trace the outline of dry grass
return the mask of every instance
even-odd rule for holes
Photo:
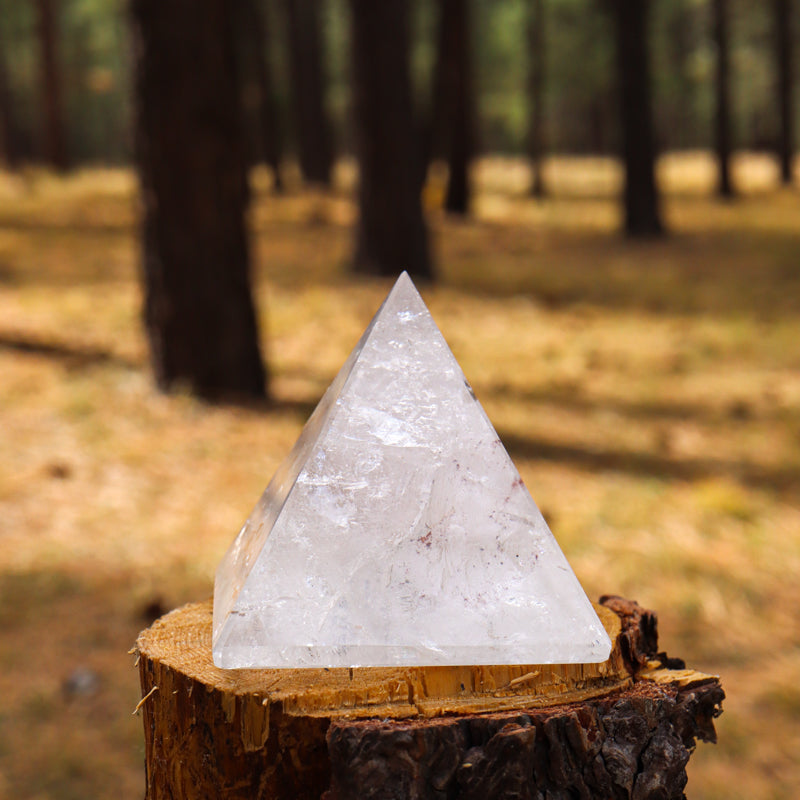
[[[589,594],[623,593],[660,612],[663,647],[702,670],[721,673],[728,694],[717,747],[701,746],[690,765],[691,798],[794,799],[800,782],[800,628],[797,624],[800,563],[800,196],[774,190],[774,169],[768,160],[743,156],[736,169],[745,193],[736,203],[718,204],[708,197],[714,176],[707,157],[696,155],[664,159],[665,213],[673,235],[660,243],[628,244],[616,236],[618,171],[605,160],[559,160],[549,166],[554,196],[540,204],[525,197],[526,171],[518,162],[486,161],[478,169],[477,219],[467,224],[447,221],[431,207],[434,242],[444,280],[423,294]],[[139,694],[128,648],[157,598],[166,607],[210,594],[214,566],[388,288],[387,282],[355,282],[345,271],[350,242],[352,167],[340,168],[338,194],[326,197],[297,190],[280,200],[266,194],[262,174],[252,216],[259,267],[258,294],[276,401],[274,409],[211,408],[184,396],[160,397],[151,387],[138,317],[134,182],[127,172],[91,171],[62,180],[37,172],[0,179],[0,663],[0,798],[138,797],[143,785],[140,719],[130,716]],[[425,201],[435,207],[442,190],[434,180]]]

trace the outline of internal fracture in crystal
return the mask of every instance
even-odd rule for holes
[[[215,664],[224,668],[459,665],[599,662],[609,657],[610,640],[515,467],[408,275],[402,274],[311,417],[220,564],[215,579],[213,653]]]

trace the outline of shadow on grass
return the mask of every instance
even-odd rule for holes
[[[242,397],[224,397],[217,400],[211,399],[205,400],[198,398],[198,402],[206,402],[211,406],[218,408],[226,408],[253,413],[257,415],[272,413],[295,417],[304,423],[316,407],[318,400],[296,398],[279,398],[269,397],[265,400]]]
[[[669,400],[632,401],[621,398],[591,398],[581,394],[579,387],[569,383],[535,388],[522,388],[500,383],[491,385],[476,384],[474,388],[479,397],[489,397],[535,405],[555,405],[559,408],[582,413],[608,411],[630,418],[654,422],[659,420],[680,421],[692,421],[700,423],[727,423],[757,419],[761,421],[778,421],[784,413],[778,408],[768,410],[752,408],[749,404],[741,400],[732,400],[727,407],[714,407],[701,404]]]
[[[6,231],[30,233],[41,235],[50,233],[79,234],[106,236],[130,235],[138,230],[138,226],[134,221],[128,222],[94,222],[71,218],[61,221],[49,221],[33,219],[21,219],[17,217],[0,217],[0,230]]]
[[[92,366],[117,365],[130,369],[139,369],[142,365],[138,362],[102,347],[86,346],[78,346],[64,342],[30,338],[11,333],[0,333],[0,350],[7,350],[26,355],[46,357],[64,363],[68,368],[80,369]]]
[[[800,313],[800,237],[795,220],[785,204],[776,201],[772,215],[769,196],[748,196],[735,203],[736,213],[718,214],[720,207],[700,198],[690,199],[671,194],[667,198],[672,206],[678,205],[683,222],[659,241],[631,242],[589,217],[581,221],[580,198],[553,201],[549,219],[529,221],[512,210],[501,219],[474,219],[456,225],[431,214],[431,223],[447,255],[440,265],[441,284],[459,292],[500,298],[526,294],[548,308],[557,309],[586,305],[615,310],[640,310],[661,314],[758,314],[770,320]],[[256,243],[265,236],[271,250],[268,262],[258,271],[268,282],[289,288],[309,285],[306,251],[298,243],[308,240],[308,219],[270,220],[267,234],[259,227],[253,232]],[[107,246],[110,236],[134,237],[136,228],[132,223],[20,219],[0,216],[0,229],[19,232],[36,238],[37,247],[50,236],[51,246],[71,253],[75,237],[87,248]],[[113,259],[95,259],[90,264],[80,258],[56,274],[35,272],[22,260],[0,265],[0,280],[8,284],[90,283],[133,278],[126,260],[123,276]],[[352,279],[344,266],[321,260],[312,279],[318,286],[347,287]],[[322,222],[321,230],[342,228]]]
[[[770,490],[795,496],[800,495],[800,471],[795,467],[768,467],[742,461],[731,461],[719,459],[672,459],[653,453],[610,449],[589,449],[573,445],[552,442],[540,438],[499,431],[500,437],[512,457],[562,463],[590,472],[612,471],[667,480],[694,481],[723,476],[735,482],[757,489]]]
[[[794,496],[800,494],[800,469],[793,465],[782,467],[769,467],[747,462],[709,458],[703,459],[673,459],[664,454],[610,449],[590,449],[574,445],[558,443],[509,431],[499,431],[501,438],[512,457],[561,463],[589,472],[613,471],[665,480],[693,481],[721,477],[758,489],[770,490]],[[494,395],[530,403],[551,403],[580,412],[611,410],[624,416],[655,421],[659,419],[695,421],[704,423],[778,419],[779,411],[755,410],[745,403],[735,402],[728,407],[716,409],[698,404],[663,402],[628,402],[616,399],[596,401],[581,395],[573,389],[520,390],[500,384],[475,388],[479,397]],[[300,400],[280,400],[262,408],[294,413],[304,421],[317,405],[314,399]],[[311,374],[306,370],[283,370],[281,375],[307,378],[322,386],[328,386],[335,376]]]
[[[714,477],[724,477],[755,488],[771,490],[794,495],[800,494],[800,471],[790,465],[784,468],[767,467],[742,461],[727,461],[719,459],[670,459],[660,454],[608,449],[587,449],[573,445],[556,443],[507,431],[501,437],[512,456],[535,460],[544,460],[565,463],[587,471],[615,471],[664,479],[692,481]],[[621,400],[596,402],[571,391],[567,392],[556,389],[520,390],[502,384],[479,389],[479,394],[512,397],[516,400],[531,403],[552,402],[582,412],[603,408],[612,409],[626,416],[640,418],[694,419],[708,422],[722,417],[745,418],[752,413],[747,405],[735,405],[726,410],[716,410],[696,404],[657,402],[632,403]],[[28,339],[16,335],[0,334],[0,349],[55,359],[77,369],[99,365],[116,364],[129,369],[142,369],[142,364],[103,348],[78,347],[59,342]],[[286,413],[305,421],[317,405],[315,399],[282,398],[265,401],[231,400],[216,404],[257,413]],[[322,385],[330,383],[329,376],[315,376]]]
[[[129,358],[102,347],[78,346],[62,341],[35,339],[21,336],[16,334],[0,332],[0,351],[6,350],[24,355],[48,358],[64,364],[67,368],[78,370],[98,366],[107,366],[111,365],[133,370],[145,369],[145,365],[137,360]],[[313,411],[318,401],[307,399],[280,398],[263,401],[235,398],[223,399],[212,404],[218,407],[229,407],[259,413],[272,412],[297,416],[305,420]]]
[[[613,234],[577,231],[540,231],[548,239],[544,245],[535,243],[536,230],[526,230],[523,225],[488,222],[495,229],[457,248],[451,258],[452,263],[461,262],[457,270],[448,270],[444,282],[454,289],[473,295],[501,298],[526,294],[549,309],[557,310],[584,305],[606,310],[641,311],[662,315],[758,315],[770,321],[800,313],[800,235],[784,231],[718,230],[673,233],[660,240],[628,241]],[[493,251],[492,262],[504,265],[501,270],[487,268],[486,253]]]
[[[610,411],[626,417],[648,421],[692,421],[700,423],[723,423],[734,421],[739,423],[750,420],[769,421],[779,421],[785,412],[777,407],[772,409],[754,408],[744,400],[732,399],[728,406],[713,407],[699,403],[688,403],[668,399],[643,401],[633,401],[622,398],[592,398],[582,394],[580,385],[572,382],[556,383],[540,387],[517,387],[504,382],[490,383],[473,383],[473,389],[479,399],[501,399],[533,405],[555,405],[560,408],[583,413]],[[319,387],[319,398],[335,378],[335,374],[314,372],[304,368],[285,367],[275,376],[304,379]],[[267,408],[312,413],[318,400],[308,398],[304,400],[276,400]]]

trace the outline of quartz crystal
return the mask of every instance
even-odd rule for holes
[[[460,665],[595,662],[607,659],[611,645],[608,636],[495,431],[408,275],[403,273],[313,413],[292,450],[279,469],[223,559],[216,573],[213,628],[214,664],[224,668]]]

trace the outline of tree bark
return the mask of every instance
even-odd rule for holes
[[[714,725],[724,694],[716,677],[685,669],[683,663],[658,652],[655,615],[622,598],[608,596],[597,610],[615,645],[609,660],[604,664],[386,669],[282,670],[220,670],[211,663],[212,602],[189,605],[168,614],[139,636],[136,647],[142,690],[147,800],[217,798],[229,800],[287,799],[476,800],[499,797],[605,800],[683,800],[688,758],[696,740],[716,741]]]
[[[406,270],[415,278],[432,279],[432,269],[428,247],[428,236],[422,213],[419,188],[420,169],[409,72],[409,14],[407,0],[351,0],[353,77],[353,106],[356,150],[359,168],[359,220],[357,225],[354,267],[358,273],[392,276]]]
[[[529,0],[527,19],[527,41],[528,61],[527,84],[528,108],[528,155],[532,171],[531,194],[540,199],[545,193],[542,164],[544,151],[544,90],[546,55],[545,50],[545,19],[544,0]]]
[[[37,0],[38,22],[38,35],[40,48],[44,133],[44,155],[47,163],[59,171],[67,170],[68,161],[64,122],[62,89],[58,59],[58,0]]]
[[[471,23],[470,0],[440,0],[439,40],[436,71],[434,99],[434,115],[448,160],[448,181],[444,204],[445,210],[452,214],[465,215],[469,212],[470,194],[469,168],[474,155],[475,143],[475,133],[471,54]]]
[[[470,0],[440,0],[436,57],[433,75],[430,110],[422,144],[421,173],[421,186],[425,179],[430,162],[437,157],[446,158],[448,165],[448,179],[443,208],[449,213],[464,216],[469,212],[471,193],[469,171],[475,152],[475,114],[472,69],[472,49]]]
[[[19,157],[16,126],[14,116],[14,107],[8,80],[8,74],[6,66],[4,42],[0,41],[0,157],[7,168],[12,169],[18,165]]]
[[[326,186],[330,185],[333,156],[332,131],[325,105],[325,88],[320,12],[321,0],[284,0],[288,33],[290,69],[295,126],[295,133],[301,170],[305,181]]]
[[[715,139],[718,168],[718,194],[725,198],[732,198],[734,194],[730,173],[731,141],[731,122],[729,65],[728,4],[727,0],[712,0],[714,37],[716,43],[717,55],[715,82],[716,109],[715,116]]]
[[[250,67],[257,89],[257,133],[255,147],[256,157],[268,165],[273,173],[274,188],[278,193],[284,189],[280,169],[282,150],[281,135],[272,77],[272,72],[268,49],[268,38],[267,11],[264,0],[242,0],[241,7],[242,34],[248,45],[247,49],[251,56]]]
[[[794,119],[793,96],[794,83],[793,64],[793,21],[791,0],[774,0],[774,12],[776,43],[778,100],[780,127],[778,147],[781,181],[786,185],[790,184],[793,178],[792,169],[794,150]]]
[[[397,800],[456,797],[462,800],[509,798],[524,800],[584,798],[590,799],[627,798],[638,800],[685,800],[686,767],[697,738],[709,736],[702,723],[713,716],[722,691],[711,682],[683,690],[642,681],[621,694],[569,706],[462,718],[445,718],[436,725],[416,720],[397,723],[374,720],[358,722],[332,722],[327,735],[332,774],[331,789],[324,796],[326,800]]]
[[[249,286],[249,251],[245,223],[247,201],[246,162],[240,120],[241,109],[235,60],[233,6],[225,0],[131,0],[135,55],[136,146],[143,201],[143,270],[145,302],[144,315],[156,379],[162,389],[186,388],[206,399],[262,398],[265,394],[265,374],[260,355],[255,314]]]
[[[616,39],[618,83],[622,132],[623,157],[625,170],[624,204],[626,233],[633,237],[655,237],[663,232],[655,176],[656,149],[651,99],[651,86],[648,53],[648,26],[649,0],[613,0]]]

